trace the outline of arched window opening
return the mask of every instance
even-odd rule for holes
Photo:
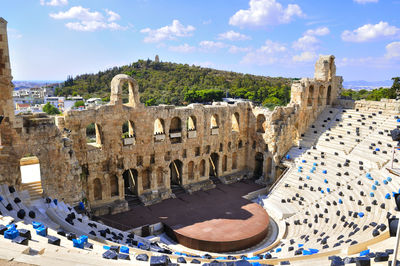
[[[257,117],[257,132],[261,133],[265,133],[266,125],[266,120],[265,115],[261,114],[260,113]]]
[[[196,117],[194,116],[189,116],[187,120],[187,130],[188,138],[196,138],[197,136],[197,124]]]
[[[314,87],[311,85],[309,88],[308,94],[307,105],[307,106],[311,106],[313,105],[314,93]]]
[[[217,114],[215,114],[211,116],[210,125],[211,131],[211,135],[218,135],[219,131],[218,128],[219,130],[219,119]]]
[[[164,180],[163,171],[162,167],[159,167],[157,170],[157,183],[158,187],[160,187],[164,185]]]
[[[125,197],[134,196],[132,195],[137,195],[137,182],[138,174],[137,170],[133,169],[129,169],[125,171],[124,171],[123,175],[124,183],[124,187]]]
[[[151,188],[151,173],[150,169],[146,169],[142,171],[142,184],[143,190],[147,190]]]
[[[222,167],[222,171],[225,172],[227,171],[227,155],[225,155],[223,156]]]
[[[181,131],[182,131],[181,123],[181,119],[178,117],[174,117],[171,121],[169,132],[171,143],[180,143],[182,139],[181,137],[182,137]]]
[[[191,160],[188,164],[188,178],[189,180],[193,180],[194,178],[194,162],[192,161]]]
[[[206,173],[205,168],[205,160],[201,160],[199,169],[200,171],[200,175],[201,177],[205,176],[205,171]]]
[[[232,168],[233,170],[237,169],[237,154],[236,152],[232,154]]]
[[[155,120],[154,125],[154,131],[155,141],[164,141],[165,139],[164,122],[164,120],[159,118]]]
[[[93,182],[93,186],[94,200],[102,200],[102,186],[101,182],[99,178],[95,178]]]
[[[239,140],[238,144],[238,148],[241,149],[243,147],[243,143],[242,140]]]
[[[232,115],[231,119],[232,123],[232,131],[235,132],[239,132],[239,115],[237,112],[233,114]]]
[[[134,123],[131,121],[126,121],[122,126],[122,134],[123,144],[126,145],[134,145],[135,143],[135,138]]]
[[[117,176],[111,176],[110,180],[111,196],[112,197],[117,196],[119,195],[119,191],[118,178]]]
[[[95,123],[90,123],[86,128],[86,138],[87,144],[98,146],[101,146],[103,143],[103,139],[101,127],[100,125]]]

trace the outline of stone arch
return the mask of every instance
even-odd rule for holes
[[[188,178],[189,180],[193,180],[194,178],[194,162],[192,161],[191,160],[188,164]]]
[[[199,172],[201,177],[205,176],[206,168],[205,164],[205,160],[203,160],[205,159],[201,160],[199,168]]]
[[[219,118],[217,114],[215,114],[211,116],[210,124],[210,128],[212,129],[215,128],[219,128]]]
[[[118,74],[112,79],[111,84],[111,89],[110,104],[113,105],[120,105],[123,103],[122,100],[122,88],[125,83],[128,83],[129,97],[129,101],[127,105],[133,107],[137,107],[140,105],[139,96],[139,87],[136,81],[131,77],[125,74]]]
[[[227,155],[225,155],[223,156],[222,165],[222,171],[225,172],[227,171]]]
[[[174,117],[171,121],[169,131],[169,136],[172,144],[173,143],[180,143],[182,140],[182,135],[181,131],[182,131],[181,119],[178,117]]]
[[[119,186],[118,177],[115,175],[114,175],[110,177],[110,183],[111,197],[118,196],[119,196]]]
[[[164,178],[163,169],[162,167],[158,167],[157,172],[157,186],[160,187],[164,185]]]
[[[232,131],[237,132],[239,132],[239,115],[236,111],[233,115],[232,113],[231,122],[232,120]]]
[[[238,144],[238,148],[241,149],[243,147],[243,143],[242,140],[239,140]]]
[[[142,171],[142,186],[143,190],[147,190],[151,188],[151,170],[148,168],[147,168]]]
[[[233,170],[237,169],[237,154],[235,151],[232,155],[232,170]]]
[[[103,145],[103,136],[102,129],[100,125],[96,123],[90,123],[86,128],[86,142],[89,144]]]
[[[102,186],[101,182],[99,178],[97,178],[93,180],[93,190],[94,200],[102,200]]]
[[[209,158],[210,163],[209,174],[210,177],[218,177],[219,169],[218,170],[219,162],[219,155],[216,153],[212,153]]]
[[[189,116],[187,120],[187,130],[190,131],[195,131],[197,128],[197,120],[195,116]]]
[[[154,135],[160,135],[165,134],[164,125],[164,120],[160,118],[157,118],[154,123]]]
[[[331,89],[332,91],[331,85],[329,85],[327,90],[326,105],[330,105],[331,103],[331,92],[332,94]]]
[[[128,120],[124,122],[122,126],[122,138],[131,138],[135,137],[135,126],[133,121]]]
[[[129,169],[125,171],[124,171],[123,175],[124,183],[124,191],[126,195],[136,195],[138,194],[137,183],[138,173],[136,169]]]
[[[170,135],[172,133],[177,133],[182,131],[181,123],[181,119],[179,117],[175,117],[173,118],[172,118],[169,130]]]
[[[318,99],[318,106],[322,106],[323,105],[324,91],[324,87],[322,84],[319,88]]]
[[[259,114],[257,117],[257,132],[261,133],[265,133],[266,123],[266,119],[264,114]]]
[[[179,160],[177,159],[170,163],[169,167],[170,169],[170,183],[172,188],[172,185],[178,185],[178,186],[182,185],[182,171],[183,163]]]

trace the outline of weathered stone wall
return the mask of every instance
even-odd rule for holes
[[[339,106],[343,108],[350,108],[362,110],[394,110],[400,112],[400,101],[392,99],[381,99],[381,101],[372,101],[360,100],[358,101],[342,99],[336,99],[335,103],[334,104],[335,106]]]
[[[87,197],[92,207],[114,212],[123,210],[128,206],[124,199],[128,185],[134,186],[133,192],[144,202],[150,204],[172,196],[172,181],[189,192],[214,187],[210,176],[215,176],[226,182],[233,182],[239,178],[255,176],[263,182],[272,182],[280,172],[278,166],[281,158],[315,119],[322,110],[336,99],[340,91],[342,79],[337,76],[333,56],[321,56],[316,65],[315,78],[305,78],[292,84],[291,101],[286,107],[277,107],[271,111],[265,108],[253,107],[250,102],[226,103],[215,103],[211,105],[194,104],[184,107],[166,106],[146,107],[139,101],[138,84],[128,75],[117,75],[111,82],[110,104],[82,111],[72,110],[62,116],[50,117],[43,114],[13,116],[11,76],[9,64],[5,21],[0,20],[0,48],[2,52],[0,68],[0,113],[4,118],[0,128],[0,181],[19,186],[21,182],[20,159],[28,154],[37,156],[40,162],[42,183],[45,195],[63,199],[70,204]],[[128,82],[129,102],[122,104],[122,85]],[[93,124],[93,136],[87,136],[87,126]],[[123,135],[123,125],[127,121],[130,130]],[[114,204],[115,210],[108,209]],[[88,137],[94,138],[88,142]]]

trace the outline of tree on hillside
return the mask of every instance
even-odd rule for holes
[[[50,115],[54,115],[62,113],[55,107],[48,102],[44,105],[43,110],[44,112]]]

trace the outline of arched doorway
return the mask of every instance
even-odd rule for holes
[[[110,177],[110,183],[111,197],[118,196],[119,196],[119,190],[118,177],[114,175]]]
[[[264,157],[262,153],[258,152],[257,152],[255,156],[255,164],[253,176],[254,178],[258,178],[262,176],[263,172],[263,167]]]
[[[173,160],[175,161],[171,162],[169,166],[170,170],[170,180],[171,188],[173,185],[177,186],[181,186],[182,184],[182,169],[183,163],[179,160]]]
[[[94,200],[102,200],[102,186],[101,182],[99,178],[96,178],[95,180],[94,178],[93,185]]]
[[[40,162],[37,156],[27,155],[20,159],[20,164],[21,182],[23,190],[28,190],[31,200],[42,197],[43,192],[41,180]]]
[[[137,180],[138,174],[137,170],[133,169],[129,169],[125,171],[124,171],[123,175],[124,183],[124,188],[125,196],[130,195],[137,195]]]
[[[327,91],[326,105],[330,105],[331,103],[331,87],[329,84]]]
[[[209,159],[210,163],[209,174],[210,177],[218,177],[218,171],[219,159],[219,155],[216,153],[212,153]]]

